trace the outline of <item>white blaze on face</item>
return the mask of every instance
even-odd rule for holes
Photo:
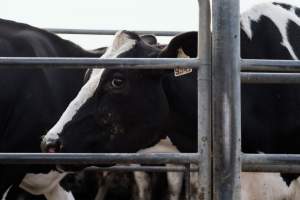
[[[71,121],[78,111],[87,101],[89,99],[93,96],[98,86],[102,76],[104,69],[93,69],[93,70],[89,79],[86,83],[81,89],[76,97],[69,105],[59,120],[48,132],[45,136],[43,140],[44,144],[48,144],[58,139],[60,134],[67,123]],[[116,34],[111,47],[109,47],[105,54],[100,58],[115,58],[119,55],[133,48],[136,43],[136,40],[130,39],[129,35],[124,32],[120,31],[116,33]]]
[[[279,31],[282,37],[282,41],[281,45],[285,47],[286,47],[293,59],[299,60],[298,59],[290,43],[289,42],[287,32],[287,26],[289,21],[293,21],[295,23],[299,26],[300,26],[300,19],[295,13],[295,12],[287,10],[278,5],[275,5],[270,2],[268,3],[260,4],[256,6],[255,6],[248,11],[242,14],[241,17],[241,24],[242,28],[250,39],[252,39],[253,35],[251,28],[251,22],[259,22],[260,18],[263,16],[267,17],[275,24]]]

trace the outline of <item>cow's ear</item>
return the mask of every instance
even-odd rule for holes
[[[198,35],[197,32],[184,32],[186,33],[182,33],[175,36],[169,43],[161,52],[159,56],[159,57],[164,58],[170,58],[185,57],[189,57],[193,58],[197,56],[197,40],[198,42],[197,35]]]
[[[157,39],[154,35],[148,34],[147,35],[143,35],[139,37],[146,43],[152,46],[153,45],[157,45]]]

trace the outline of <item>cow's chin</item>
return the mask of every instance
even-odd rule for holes
[[[91,165],[81,165],[76,164],[72,165],[56,165],[57,170],[60,172],[75,172],[79,171],[84,170],[84,169],[92,166],[101,168],[105,168],[114,166],[116,164],[107,164]]]

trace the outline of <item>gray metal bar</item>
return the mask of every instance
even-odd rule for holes
[[[113,35],[119,30],[108,30],[90,29],[74,29],[56,28],[42,28],[50,32],[52,32],[58,34],[81,34],[98,35]],[[141,30],[137,30],[133,32],[135,32],[139,34],[153,34],[157,36],[173,36],[181,32],[176,31],[149,31]]]
[[[41,57],[37,58],[21,57],[0,57],[0,69],[4,67],[5,69],[9,65],[17,65],[14,67],[25,68],[31,68],[35,66],[42,67],[39,65],[44,65],[43,67],[51,66],[51,68],[105,68],[130,68],[134,69],[138,68],[143,69],[162,69],[160,68],[168,69],[166,68],[172,69],[178,67],[182,67],[197,68],[202,65],[198,59],[193,58],[189,59],[183,58],[162,58],[158,59],[152,58],[123,58],[111,59],[89,58],[57,58]]]
[[[89,164],[91,165],[96,164],[100,164],[131,163],[154,164],[161,164],[172,163],[176,164],[197,163],[199,162],[199,155],[196,153],[149,153],[145,154],[131,153],[74,153],[58,153],[54,154],[44,153],[0,153],[0,163],[3,164],[66,164]]]
[[[114,163],[138,163],[153,164],[176,163],[186,164],[190,162],[195,163],[199,162],[199,155],[194,153],[190,154],[168,154],[164,153],[160,154],[150,154],[149,156],[144,154],[87,154],[50,154],[38,153],[40,154],[32,153],[0,153],[0,164],[30,164],[28,163],[36,164],[91,164]],[[265,172],[300,173],[300,155],[286,154],[242,154],[242,161],[243,171]],[[105,171],[153,171],[157,172],[168,171],[186,171],[185,167],[169,167],[147,166],[136,167],[122,166],[116,166],[109,168],[100,168],[96,170]],[[195,171],[200,170],[197,168],[191,168],[191,171]]]
[[[153,68],[149,65],[155,65],[154,68],[158,65],[162,65],[166,68],[183,67],[197,68],[200,65],[205,65],[209,66],[210,62],[209,59],[205,58],[205,53],[200,53],[203,51],[199,51],[199,55],[202,61],[193,58],[189,59],[181,58],[162,58],[158,59],[148,58],[123,58],[111,59],[89,58],[76,58],[62,57],[58,58],[48,57],[0,57],[0,69],[4,65],[23,65],[19,67],[21,67],[24,65],[66,65],[66,67],[77,65],[87,65],[83,68],[90,67],[88,68],[96,67],[99,65],[121,65],[117,67],[123,67],[133,65],[133,68]],[[250,72],[300,72],[300,61],[292,60],[248,60],[242,59],[242,71],[245,72],[249,71]],[[202,71],[202,77],[205,72]],[[272,67],[273,63],[276,66]],[[146,65],[144,66],[138,66],[140,65]],[[58,67],[63,67],[61,66],[55,66]],[[201,41],[201,38],[198,40]]]
[[[260,172],[273,172],[292,173],[300,173],[300,155],[286,154],[243,154],[242,157],[242,167],[243,171]]]
[[[190,168],[190,164],[186,164],[185,167],[186,169],[184,174],[185,176],[185,198],[186,200],[190,200],[191,196],[190,181],[190,172],[191,172]]]
[[[199,20],[198,43],[198,58],[202,63],[206,63],[207,65],[203,67],[199,67],[198,72],[197,78],[198,98],[198,153],[200,154],[199,167],[199,190],[201,193],[200,195],[202,200],[211,200],[211,191],[212,187],[211,180],[212,175],[211,170],[212,165],[211,160],[211,28],[210,30],[211,23],[210,0],[198,0],[199,10]]]
[[[239,10],[239,1],[233,0],[214,0],[212,3],[212,20],[213,24],[212,43],[212,114],[213,140],[213,200],[240,200],[240,172],[241,168],[240,157],[240,133],[241,129],[240,106],[240,43]]]
[[[256,84],[260,83],[269,84],[289,84],[293,83],[295,84],[300,83],[300,73],[260,73],[246,72],[242,72],[241,75],[241,79],[242,83],[249,83]]]
[[[186,170],[186,168],[181,166],[174,167],[152,166],[132,166],[128,165],[130,166],[122,166],[104,167],[90,167],[86,170],[97,171],[122,171],[127,172],[138,171],[142,171],[159,172],[167,172],[165,171],[174,172],[185,172]],[[194,167],[190,169],[191,172],[195,172],[199,170],[199,168],[198,167]]]
[[[242,59],[241,62],[241,67],[242,71],[257,72],[300,72],[300,60],[275,60],[247,59]]]

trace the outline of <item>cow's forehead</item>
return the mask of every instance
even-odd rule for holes
[[[134,48],[135,45],[137,41],[134,37],[133,39],[132,33],[125,31],[118,31],[114,37],[113,42],[112,44],[102,56],[101,58],[114,58],[123,53],[130,50],[130,49]]]
[[[106,52],[100,57],[104,59],[107,58],[115,58],[124,53],[125,52],[129,51],[134,48],[135,45],[137,41],[136,39],[133,39],[129,32],[125,31],[120,31],[115,34],[112,45],[108,48]],[[102,76],[101,76],[103,74],[103,70],[101,69],[93,69],[91,74],[90,79],[92,79],[92,77],[97,76],[99,79],[97,85],[98,85]],[[99,77],[98,73],[102,73],[101,74]]]
[[[104,69],[93,69],[93,70],[89,79],[81,89],[78,94],[75,98],[69,105],[57,123],[49,130],[44,139],[46,142],[50,142],[53,140],[57,140],[65,125],[75,116],[78,111],[87,101],[89,98],[93,97],[98,87],[104,71]],[[121,31],[116,33],[112,44],[102,56],[101,58],[115,58],[119,55],[131,49],[136,45],[137,39],[132,37],[129,32]]]

